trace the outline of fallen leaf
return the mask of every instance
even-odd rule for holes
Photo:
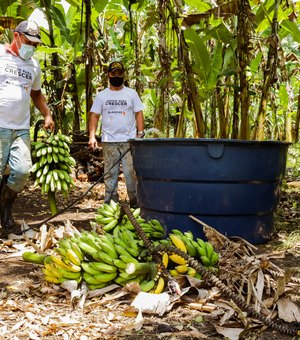
[[[297,305],[286,298],[282,296],[277,302],[278,310],[278,314],[279,318],[287,322],[300,322],[300,309]]]
[[[239,339],[239,335],[243,332],[244,329],[240,328],[228,328],[222,327],[215,325],[215,328],[217,332],[230,340],[237,340]]]

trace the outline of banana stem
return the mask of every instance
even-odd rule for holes
[[[49,191],[48,194],[48,200],[50,209],[52,216],[56,215],[58,211],[56,201],[55,193],[51,191]]]
[[[157,273],[157,268],[155,263],[153,262],[146,262],[144,263],[128,263],[126,268],[125,271],[129,274],[145,274],[149,273],[151,277],[155,277]]]

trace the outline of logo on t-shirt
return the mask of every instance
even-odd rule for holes
[[[126,115],[127,109],[127,100],[125,99],[115,100],[117,99],[107,99],[104,105],[108,107],[107,109],[107,113],[110,114],[119,114]]]
[[[32,75],[30,71],[27,71],[18,67],[15,65],[11,65],[7,64],[4,69],[5,71],[6,72],[25,79],[32,80]]]

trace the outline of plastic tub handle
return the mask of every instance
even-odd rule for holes
[[[224,144],[217,143],[219,144],[214,143],[212,144],[208,144],[208,153],[211,158],[217,159],[222,157],[224,153]]]

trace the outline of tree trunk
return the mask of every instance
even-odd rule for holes
[[[299,87],[298,97],[297,101],[298,101],[297,111],[296,115],[294,131],[294,142],[296,142],[296,144],[299,140],[299,133],[300,117],[300,89]]]
[[[240,138],[245,140],[249,139],[249,85],[246,74],[249,63],[250,51],[249,52],[250,38],[250,29],[251,25],[247,9],[251,8],[250,7],[248,0],[241,0],[238,13],[237,38],[237,56],[239,69],[240,89],[240,99],[241,107],[240,105],[241,114]]]
[[[65,123],[65,107],[63,104],[63,88],[56,85],[62,83],[63,77],[61,71],[59,57],[57,53],[53,53],[51,59],[51,68],[53,76],[53,86],[49,86],[47,96],[51,98],[52,106],[54,109],[53,119],[54,119],[56,130],[61,129],[62,133],[67,134],[68,132],[68,127]],[[53,23],[49,6],[45,0],[43,3],[45,11],[45,15],[48,23],[49,29],[49,33],[50,47],[55,47],[54,31],[53,27]]]
[[[278,55],[277,51],[278,49],[278,12],[280,0],[276,0],[274,7],[274,14],[272,24],[272,33],[269,39],[269,47],[267,63],[266,67],[264,71],[264,76],[262,90],[261,98],[257,118],[254,127],[252,135],[252,139],[259,140],[264,140],[264,126],[266,117],[267,105],[268,98],[269,94],[270,86],[272,86],[277,79],[276,71],[277,73]]]
[[[70,66],[71,68],[71,77],[72,91],[71,93],[73,106],[74,108],[73,130],[73,132],[81,130],[80,129],[80,102],[78,96],[78,90],[76,73],[76,69],[74,64],[72,62]]]
[[[238,79],[236,73],[234,76],[234,89],[233,108],[232,127],[232,131],[231,138],[236,139],[239,137],[239,118],[238,114],[239,110],[239,102],[240,102],[239,98],[238,83]],[[248,132],[248,127],[247,130]]]
[[[167,1],[158,1],[158,11],[160,19],[160,23],[158,31],[159,43],[158,52],[161,69],[159,79],[165,79],[166,81],[161,82],[160,88],[159,99],[159,106],[157,111],[154,117],[154,127],[160,131],[165,133],[165,123],[164,125],[165,117],[165,108],[168,90],[168,83],[167,79],[169,75],[169,71],[170,63],[169,57],[167,49],[166,32],[166,24],[168,20],[166,16],[167,6]]]
[[[93,59],[92,56],[92,40],[90,39],[91,29],[91,4],[90,0],[84,0],[85,6],[85,37],[86,41],[85,45],[86,47],[85,54],[86,52],[85,74],[85,82],[86,104],[86,113],[87,117],[86,122],[86,130],[88,130],[89,113],[93,102],[92,76]]]

